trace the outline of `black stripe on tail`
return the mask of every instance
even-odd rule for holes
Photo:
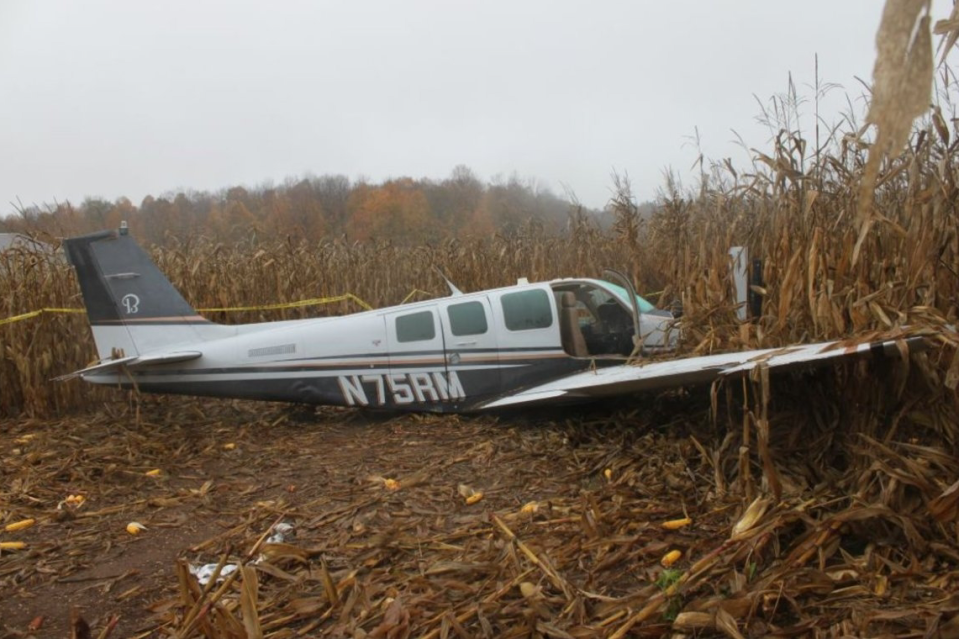
[[[127,233],[124,227],[117,231],[104,231],[65,240],[64,246],[69,262],[75,268],[91,324],[111,324],[134,323],[139,324],[206,323],[180,294],[146,254]]]

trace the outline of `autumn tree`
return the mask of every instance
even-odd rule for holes
[[[328,227],[333,233],[343,233],[349,214],[349,199],[353,188],[349,179],[342,175],[326,175],[311,180],[314,194],[323,210]]]
[[[527,221],[533,218],[540,229],[559,232],[565,224],[569,203],[530,181],[514,177],[485,184],[467,167],[460,164],[443,180],[400,178],[377,184],[351,180],[341,175],[289,179],[281,185],[252,188],[236,186],[213,193],[186,191],[145,197],[138,207],[124,197],[111,202],[102,198],[87,198],[77,207],[68,202],[51,205],[21,207],[17,215],[0,219],[0,231],[47,234],[54,237],[71,236],[117,226],[126,220],[137,237],[148,243],[166,243],[168,239],[207,235],[222,241],[256,240],[262,237],[284,236],[314,242],[344,234],[351,240],[387,239],[405,242],[435,241],[442,237],[486,236],[496,232],[522,232]]]
[[[418,239],[428,239],[435,235],[435,229],[431,228],[431,212],[426,196],[413,180],[409,178],[389,181],[378,187],[361,185],[355,189],[349,200],[349,208],[350,216],[346,226],[349,239],[364,241],[372,238],[401,240]]]

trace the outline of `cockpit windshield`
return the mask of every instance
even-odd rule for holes
[[[572,280],[552,283],[554,292],[564,350],[573,357],[628,357],[636,351],[636,324],[639,320],[643,352],[660,348],[665,324],[673,319],[669,312],[659,311],[646,300],[637,295],[636,299],[640,313],[640,318],[633,318],[633,307],[629,300],[629,294],[625,288],[605,281]]]
[[[624,304],[631,308],[631,304],[629,300],[629,295],[625,288],[615,284],[605,281],[603,283],[605,287],[616,294]],[[655,306],[640,296],[636,295],[637,302],[641,313],[647,313],[655,310]]]

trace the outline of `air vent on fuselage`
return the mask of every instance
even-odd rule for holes
[[[296,344],[285,344],[281,345],[250,349],[248,352],[248,357],[262,357],[289,354],[292,354],[296,352]]]

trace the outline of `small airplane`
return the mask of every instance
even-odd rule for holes
[[[235,325],[214,324],[198,314],[129,235],[125,223],[119,228],[64,240],[65,251],[77,275],[100,360],[97,364],[62,377],[150,392],[429,412],[472,412],[567,401],[574,402],[740,377],[763,365],[773,371],[806,368],[854,357],[899,358],[928,347],[921,335],[854,344],[839,341],[666,360],[654,356],[675,350],[680,332],[675,317],[637,295],[629,279],[611,270],[606,275],[619,283],[596,279],[561,279],[533,284],[521,279],[515,286],[464,294],[450,284],[451,296],[336,317]]]

